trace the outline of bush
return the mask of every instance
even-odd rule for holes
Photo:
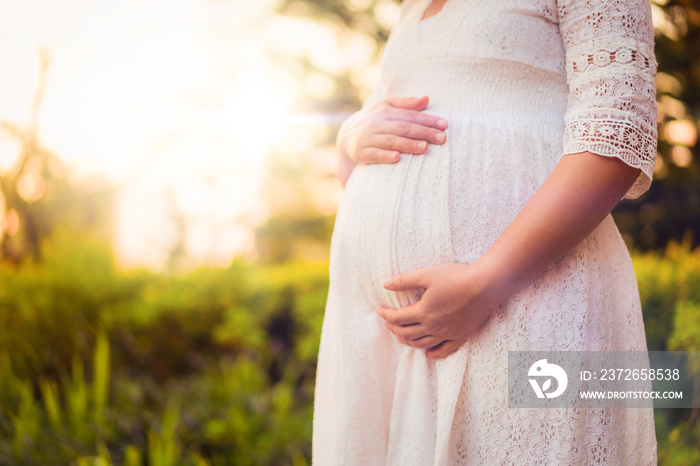
[[[692,351],[700,351],[700,286],[700,249],[691,250],[688,244],[669,243],[663,255],[651,253],[632,255],[638,280],[643,310],[649,350]],[[671,465],[694,465],[700,463],[700,426],[697,421],[697,409],[669,409],[656,411],[656,427],[659,446],[659,463]],[[696,387],[699,381],[696,373]]]
[[[327,265],[293,261],[275,265],[248,265],[237,263],[222,269],[201,268],[183,276],[170,276],[143,271],[124,272],[115,268],[109,247],[94,241],[59,232],[44,246],[43,263],[0,266],[0,451],[0,464],[151,465],[305,464],[309,463],[315,364],[327,288]],[[700,343],[700,250],[692,251],[685,245],[671,244],[663,254],[632,254],[638,277],[650,349],[697,350]],[[656,415],[660,464],[697,464],[700,432],[693,410],[660,410]]]
[[[41,264],[0,265],[0,324],[0,464],[194,464],[306,464],[309,460],[315,359],[327,286],[327,264],[310,264],[297,261],[275,266],[252,266],[235,263],[224,269],[199,269],[185,276],[165,276],[142,271],[124,273],[115,268],[109,247],[82,237],[79,241],[67,234],[56,234],[46,245]]]

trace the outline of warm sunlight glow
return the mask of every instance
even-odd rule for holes
[[[372,40],[303,18],[286,18],[274,15],[275,1],[237,2],[209,2],[201,0],[104,1],[68,0],[15,2],[0,0],[0,59],[8,72],[0,74],[0,120],[24,127],[32,124],[31,107],[39,84],[41,48],[51,59],[37,122],[40,142],[69,165],[73,179],[103,177],[118,187],[115,224],[115,249],[122,265],[161,267],[178,244],[184,246],[193,263],[225,263],[235,254],[250,252],[253,228],[264,221],[269,210],[261,194],[268,155],[279,150],[291,157],[309,153],[318,139],[324,137],[334,116],[322,117],[295,113],[306,95],[318,99],[331,98],[337,90],[335,81],[326,74],[349,71],[353,80],[370,83],[372,70],[365,66],[377,52]],[[0,170],[9,170],[21,148],[10,133],[0,131]],[[28,174],[18,181],[19,194],[29,201],[45,195],[41,179]],[[337,203],[337,188],[332,196],[318,195],[321,210],[331,213]],[[300,58],[307,57],[319,72],[307,72],[300,67]],[[392,13],[390,2],[385,7],[387,19]]]
[[[275,95],[276,84],[272,78],[275,74],[271,66],[266,71],[264,63],[252,63],[250,67],[235,84],[236,93],[227,104],[225,118],[231,124],[231,129],[240,135],[241,151],[240,156],[247,158],[251,157],[259,159],[268,149],[281,141],[290,122],[290,115],[285,102],[287,96],[281,95]]]
[[[693,146],[697,140],[697,130],[695,124],[691,121],[687,119],[683,119],[681,120],[673,120],[668,122],[665,127],[665,137],[670,143],[688,146]]]

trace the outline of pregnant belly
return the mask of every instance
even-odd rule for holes
[[[447,243],[444,213],[444,205],[424,210],[416,210],[416,187],[410,184],[419,159],[404,155],[400,163],[392,165],[363,165],[356,168],[347,184],[336,221],[331,248],[331,270],[338,270],[345,280],[344,286],[350,286],[355,296],[371,304],[373,308],[379,305],[398,306],[408,304],[409,296],[400,296],[382,289],[381,282],[385,277],[408,271],[408,265],[416,261],[409,259],[409,254],[422,255],[425,249],[437,251],[445,263],[452,259]],[[430,231],[442,225],[443,232]],[[417,241],[421,237],[427,240],[426,235],[433,241]]]
[[[514,218],[552,170],[561,153],[567,90],[565,79],[551,73],[508,62],[500,63],[458,59],[443,59],[409,69],[384,85],[387,96],[430,95],[430,104],[426,112],[446,118],[449,123],[446,142],[443,146],[431,145],[424,156],[403,155],[398,164],[363,165],[356,168],[349,181],[338,214],[331,250],[331,280],[372,305],[403,305],[417,297],[386,292],[381,286],[383,277],[445,262],[470,263],[480,257]]]
[[[444,146],[431,146],[426,156],[403,155],[399,164],[358,165],[348,182],[336,221],[331,250],[331,280],[338,281],[355,296],[371,305],[402,306],[418,299],[417,293],[401,294],[386,291],[380,286],[384,277],[446,262],[471,263],[483,254],[518,213],[543,181],[556,163],[559,146],[533,136],[523,137],[522,131],[475,124],[453,127]]]

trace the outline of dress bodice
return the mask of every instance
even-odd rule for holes
[[[648,188],[651,181],[656,153],[656,112],[655,89],[656,62],[653,51],[653,33],[647,1],[637,0],[633,2],[592,0],[449,0],[424,28],[423,34],[419,33],[420,21],[431,0],[408,0],[402,4],[401,17],[387,44],[380,66],[381,78],[375,98],[395,97],[397,90],[406,91],[405,82],[417,79],[439,94],[441,89],[448,89],[454,94],[441,96],[447,100],[458,100],[488,116],[491,106],[500,107],[499,117],[520,107],[531,108],[540,113],[544,112],[566,121],[563,155],[585,151],[618,158],[642,171],[639,178],[626,197],[637,197]],[[461,81],[463,95],[455,94],[454,87],[444,83]],[[469,93],[482,98],[475,101],[468,98]],[[564,115],[557,115],[562,105],[566,111]]]

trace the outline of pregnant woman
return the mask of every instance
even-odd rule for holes
[[[507,351],[580,351],[647,350],[636,280],[629,255],[609,212],[624,197],[637,198],[651,183],[656,149],[655,62],[649,0],[405,0],[381,62],[381,81],[362,109],[342,125],[337,142],[341,153],[340,178],[348,181],[337,219],[331,247],[330,287],[321,340],[315,402],[313,452],[315,465],[597,464],[656,465],[656,444],[652,409],[517,409],[508,407]]]

